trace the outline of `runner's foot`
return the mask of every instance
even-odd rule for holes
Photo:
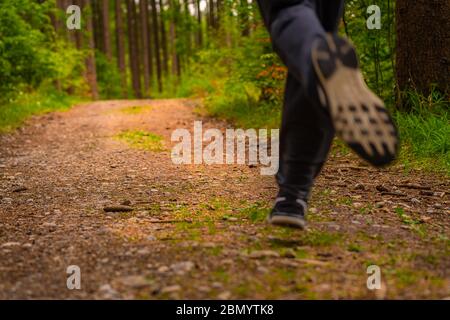
[[[393,161],[397,154],[399,142],[396,128],[383,102],[369,89],[364,81],[358,62],[356,51],[349,41],[338,36],[328,34],[326,38],[317,40],[312,50],[312,60],[314,69],[318,82],[317,88],[320,102],[329,112],[337,134],[343,140],[360,156],[375,166],[383,166]]]
[[[278,197],[275,202],[275,205],[267,219],[270,224],[280,226],[302,229],[306,228],[306,217],[307,205],[305,201],[301,199],[297,199],[288,197]]]

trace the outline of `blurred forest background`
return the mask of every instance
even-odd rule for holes
[[[0,132],[6,132],[18,127],[27,117],[33,114],[68,108],[77,101],[89,99],[119,99],[185,97],[201,99],[207,114],[234,122],[237,126],[252,127],[278,127],[286,69],[274,53],[254,0],[0,0]],[[354,0],[346,2],[344,19],[341,24],[341,33],[350,37],[357,47],[366,82],[385,100],[400,128],[403,144],[401,159],[407,171],[411,168],[423,168],[450,174],[450,118],[449,114],[450,36],[450,2],[443,0],[421,1],[391,0]],[[73,4],[82,8],[81,30],[68,30],[66,9]],[[366,25],[369,15],[367,8],[374,4],[381,8],[382,27],[378,30],[369,30]]]

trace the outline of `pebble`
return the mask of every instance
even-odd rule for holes
[[[169,271],[170,269],[170,268],[166,266],[162,266],[158,268],[157,271],[159,273],[165,273]]]
[[[216,297],[220,300],[226,300],[230,299],[231,295],[232,294],[228,291],[226,291],[221,293]]]
[[[189,261],[184,261],[186,262],[181,262],[173,264],[170,267],[170,269],[174,272],[179,275],[183,275],[193,269],[195,265],[193,262]]]
[[[119,295],[117,291],[112,288],[110,284],[105,284],[101,286],[100,285],[99,291],[103,298],[106,299],[118,299],[119,297]]]
[[[5,242],[7,243],[3,243],[0,247],[5,248],[10,247],[19,246],[22,244],[18,242]]]
[[[261,250],[257,251],[254,251],[249,254],[249,257],[253,259],[259,259],[268,257],[277,258],[281,255],[278,252],[269,250]]]
[[[212,283],[211,284],[212,288],[219,289],[223,287],[223,284],[219,282],[214,282]]]
[[[358,202],[354,202],[353,205],[356,209],[362,208],[364,205],[363,203]]]
[[[170,293],[177,292],[181,290],[181,286],[177,285],[170,285],[172,286],[167,286],[162,288],[161,291],[162,294],[167,293],[165,294]]]
[[[126,286],[137,289],[145,287],[149,285],[149,283],[147,279],[143,276],[138,275],[135,275],[131,276],[127,276],[119,279],[120,283]]]

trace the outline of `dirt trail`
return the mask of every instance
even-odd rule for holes
[[[385,170],[374,170],[336,147],[327,166],[319,178],[311,200],[309,231],[303,232],[274,228],[263,223],[276,191],[273,178],[261,176],[258,168],[239,166],[173,165],[170,158],[170,133],[177,128],[191,129],[198,116],[193,112],[193,103],[186,100],[154,100],[149,101],[106,101],[78,106],[67,112],[50,114],[34,118],[23,128],[12,134],[0,136],[0,299],[31,298],[137,298],[141,299],[170,298],[264,298],[287,299],[321,298],[444,298],[449,296],[449,227],[450,183],[444,178],[418,172],[408,172],[398,165]],[[164,137],[166,151],[156,152],[137,149],[113,137],[126,130],[148,131]],[[368,264],[381,267],[382,290],[369,291],[366,286]],[[81,290],[68,290],[66,269],[71,264],[81,268]],[[105,213],[103,208],[127,203],[134,211],[123,213]],[[203,119],[209,127],[226,128],[224,123]]]

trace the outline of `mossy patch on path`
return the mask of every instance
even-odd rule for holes
[[[134,148],[156,152],[160,152],[165,150],[164,142],[162,137],[153,133],[139,130],[131,130],[125,131],[114,136],[118,140],[124,141]]]

